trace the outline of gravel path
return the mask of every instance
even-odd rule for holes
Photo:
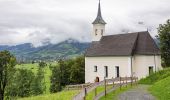
[[[138,86],[125,92],[124,92],[118,96],[118,100],[156,100],[155,97],[152,96],[147,90],[147,88],[150,86],[146,85],[138,85]]]

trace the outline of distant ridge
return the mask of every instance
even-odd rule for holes
[[[43,46],[38,47],[34,47],[31,43],[26,43],[14,46],[2,45],[0,45],[0,51],[4,50],[8,50],[9,51],[16,56],[18,61],[31,62],[29,61],[38,60],[52,61],[63,58],[66,59],[74,57],[79,55],[83,55],[85,51],[85,50],[89,45],[89,43],[82,43],[76,40],[70,39],[67,40],[62,42],[61,42],[57,44],[46,44]]]

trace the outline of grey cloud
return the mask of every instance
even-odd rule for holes
[[[46,42],[57,43],[65,40],[66,39],[71,38],[76,39],[80,41],[91,41],[91,36],[92,26],[91,22],[95,19],[97,11],[97,0],[0,0],[0,44],[5,44],[12,45],[29,42],[34,44],[34,46],[39,46]],[[106,34],[115,34],[124,32],[143,31],[149,28],[152,36],[156,35],[157,33],[156,29],[158,25],[165,22],[170,16],[170,0],[106,0],[102,0],[102,13],[105,20],[108,24],[106,26]],[[138,23],[139,21],[144,22],[144,25],[139,25]]]

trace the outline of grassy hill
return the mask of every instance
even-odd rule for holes
[[[168,77],[163,79],[153,84],[154,85],[150,87],[149,90],[150,92],[160,100],[170,100],[170,76]]]
[[[169,76],[170,76],[170,68],[166,68],[168,69],[161,70],[157,72],[152,74],[153,75],[148,76],[145,78],[140,80],[139,83],[142,84],[146,84],[151,85],[155,83],[156,82],[160,81],[160,80],[165,78]]]
[[[148,84],[152,86],[150,87],[149,90],[151,93],[152,94],[156,97],[157,97],[158,100],[170,100],[170,68],[168,68],[163,70],[162,70],[155,73],[145,78],[140,80],[139,83],[142,84]]]

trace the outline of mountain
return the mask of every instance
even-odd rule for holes
[[[50,43],[43,46],[38,47],[34,47],[31,43],[27,43],[14,46],[1,45],[0,47],[0,51],[4,50],[8,50],[9,51],[16,56],[17,60],[21,61],[25,61],[42,60],[54,60],[66,58],[71,58],[79,55],[83,55],[85,51],[85,50],[89,45],[89,43],[81,43],[75,40],[70,39],[65,41],[64,41],[57,44],[50,44]]]

